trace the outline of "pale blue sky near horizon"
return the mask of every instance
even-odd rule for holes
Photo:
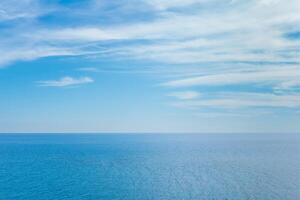
[[[299,133],[300,125],[300,2],[296,0],[287,1],[279,0],[146,0],[20,0],[1,0],[0,8],[0,133],[19,132],[144,132],[170,133],[175,132],[218,133]]]

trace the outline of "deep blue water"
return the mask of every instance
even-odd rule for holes
[[[126,134],[72,135],[62,134],[50,135],[0,134],[0,200],[68,200],[133,199],[167,199],[174,200],[178,199],[229,200],[255,200],[300,200],[300,135],[236,134],[214,134],[208,135],[178,134],[164,135],[146,134],[142,135]]]

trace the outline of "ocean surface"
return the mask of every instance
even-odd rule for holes
[[[0,134],[0,200],[90,200],[113,199],[131,200],[158,199],[175,200],[180,199],[215,200],[300,200],[300,135],[282,134],[164,134],[51,134],[35,134]]]

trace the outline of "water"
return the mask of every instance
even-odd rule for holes
[[[295,200],[300,199],[300,136],[283,134],[279,135],[222,134],[204,135],[180,134],[162,135],[136,135],[132,134],[100,135],[58,135],[17,135],[1,134],[0,139],[0,200],[67,200],[134,199],[170,199],[236,200],[251,199],[268,200]]]

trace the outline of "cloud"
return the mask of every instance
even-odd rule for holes
[[[294,80],[292,79],[290,80],[284,81],[279,84],[273,88],[276,90],[279,91],[289,90],[293,90],[300,86],[300,82],[299,78],[298,80]]]
[[[300,69],[300,42],[299,38],[300,22],[300,4],[298,0],[291,0],[287,3],[283,0],[219,0],[154,0],[128,1],[122,0],[117,2],[98,0],[87,1],[87,3],[71,4],[59,4],[50,8],[55,9],[52,13],[47,12],[49,4],[43,4],[39,1],[29,0],[18,3],[11,1],[0,1],[0,22],[4,23],[3,28],[0,32],[0,66],[6,66],[17,61],[32,60],[52,56],[72,56],[109,63],[116,60],[131,61],[138,61],[140,67],[125,65],[112,70],[108,67],[88,68],[81,68],[80,71],[151,73],[164,78],[163,85],[169,89],[179,87],[197,87],[247,85],[243,91],[235,91],[234,87],[225,87],[236,95],[223,95],[221,90],[215,89],[215,94],[192,91],[170,92],[168,96],[172,96],[185,103],[211,107],[238,105],[241,107],[258,105],[267,106],[268,101],[275,106],[295,107],[294,95],[289,94],[299,87]],[[65,77],[59,80],[38,82],[40,85],[57,87],[92,82],[88,77],[76,79],[69,77]],[[260,85],[266,90],[280,91],[282,96],[274,95],[261,97],[259,92],[251,95],[245,95],[251,85]],[[49,21],[41,18],[47,14]],[[22,19],[22,23],[17,23],[17,19]],[[56,23],[52,23],[51,19],[55,19]]]
[[[8,21],[20,19],[24,19],[29,18],[27,19],[32,19],[50,11],[50,9],[43,6],[39,0],[25,0],[21,1],[17,0],[1,0],[0,3],[0,22],[3,21]]]
[[[195,91],[183,91],[181,92],[173,92],[168,94],[168,96],[175,97],[178,99],[183,100],[187,100],[194,99],[200,96],[200,93],[199,93]]]
[[[300,21],[299,8],[299,2],[292,0],[288,5],[283,1],[249,1],[249,4],[242,1],[222,1],[220,5],[218,1],[199,1],[193,0],[182,3],[179,1],[144,1],[153,6],[170,8],[191,6],[200,3],[202,7],[199,12],[184,13],[174,10],[168,12],[154,17],[150,20],[129,23],[97,26],[93,25],[85,26],[66,27],[49,30],[39,30],[36,37],[42,41],[49,40],[55,43],[62,43],[81,44],[94,42],[94,53],[99,56],[116,57],[126,59],[148,60],[174,64],[192,64],[204,62],[247,62],[251,61],[268,62],[268,61],[279,62],[292,61],[299,62],[299,41],[287,41],[283,34],[291,27],[297,27]],[[104,45],[105,41],[114,41],[113,45]],[[106,48],[107,51],[99,50],[99,46]],[[208,12],[214,9],[215,6],[218,12]],[[137,42],[141,40],[146,40],[149,42]],[[81,51],[87,51],[81,47]],[[151,12],[162,12],[155,10]],[[137,41],[130,43],[128,41]]]
[[[165,10],[173,8],[186,7],[194,4],[201,3],[205,3],[209,1],[207,0],[184,0],[186,1],[178,0],[146,0],[146,2],[154,7],[159,10]]]
[[[92,78],[88,77],[74,78],[67,76],[57,80],[52,80],[42,81],[38,81],[39,86],[48,87],[63,87],[77,85],[85,84],[94,82],[94,80]]]
[[[126,39],[126,36],[116,33],[118,32],[114,32],[107,30],[102,30],[99,28],[92,27],[90,28],[70,28],[51,31],[49,33],[49,31],[41,33],[43,35],[48,37],[45,38],[55,40],[66,40],[85,41],[100,41],[111,40],[122,39]]]
[[[178,107],[195,108],[224,108],[228,109],[253,108],[300,108],[300,94],[297,93],[288,95],[279,95],[264,93],[266,94],[258,93],[223,93],[214,96],[207,99],[194,100],[190,101],[182,101],[171,104]]]
[[[59,48],[51,47],[45,47],[41,46],[37,47],[32,47],[29,46],[25,47],[17,47],[13,50],[8,49],[4,50],[0,49],[1,56],[0,61],[0,68],[8,65],[16,61],[27,61],[34,60],[39,58],[57,56],[73,56],[77,55],[78,51],[76,53],[74,49]]]
[[[193,77],[186,78],[182,79],[169,81],[162,84],[163,86],[172,87],[180,87],[201,86],[219,86],[241,84],[251,84],[249,83],[264,84],[274,85],[277,87],[281,86],[282,89],[286,88],[289,86],[293,86],[299,82],[297,81],[300,77],[300,67],[295,66],[293,67],[277,68],[267,69],[268,70],[245,71],[234,73],[227,73],[208,75]]]
[[[78,56],[92,54],[108,58],[115,57],[128,59],[147,60],[176,64],[192,64],[206,62],[272,61],[276,62],[287,61],[299,61],[299,41],[287,41],[283,34],[292,27],[298,27],[300,20],[298,0],[291,0],[288,5],[284,0],[271,0],[251,1],[247,2],[238,0],[211,1],[203,0],[174,1],[164,0],[146,0],[134,2],[134,6],[125,1],[120,1],[117,5],[110,3],[126,13],[126,8],[131,11],[142,9],[148,15],[147,19],[134,20],[124,17],[120,23],[110,23],[110,18],[107,18],[107,23],[96,23],[90,19],[98,18],[99,13],[107,11],[106,1],[94,0],[87,4],[95,8],[91,9],[87,6],[74,7],[77,9],[62,9],[68,16],[85,21],[84,25],[77,23],[67,24],[47,27],[43,24],[33,27],[31,22],[27,27],[16,28],[11,32],[18,32],[11,41],[4,46],[10,51],[16,51],[15,46],[31,49],[23,40],[30,41],[37,48],[53,48],[57,49],[56,55],[60,54],[60,49],[76,50]],[[21,4],[19,10],[25,10],[29,6]],[[39,4],[40,10],[45,10],[46,5]],[[13,57],[16,61],[23,58]],[[188,8],[196,10],[190,13]],[[44,57],[41,53],[37,58]],[[59,19],[58,11],[55,16]],[[28,1],[30,6],[33,1]]]
[[[97,68],[93,67],[81,67],[83,68],[79,68],[78,71],[91,72],[99,72],[99,70]]]

